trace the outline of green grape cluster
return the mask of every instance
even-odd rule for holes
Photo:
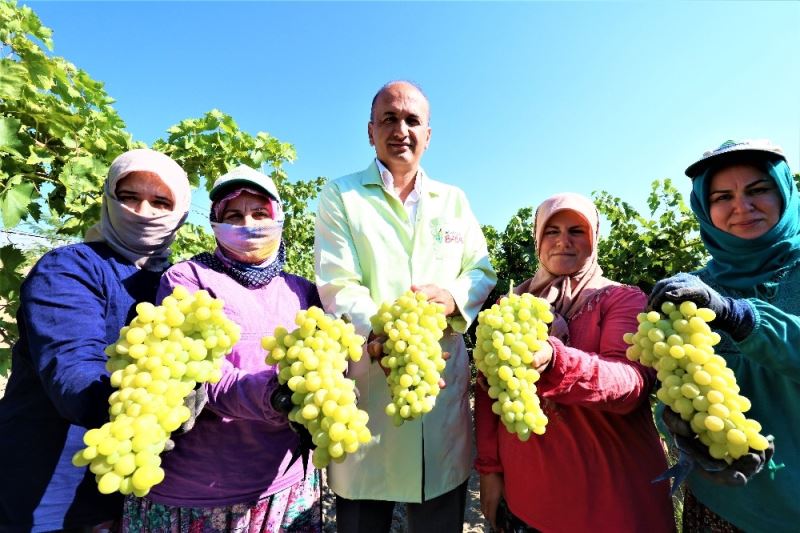
[[[386,335],[381,363],[389,371],[387,382],[392,393],[392,401],[385,408],[386,414],[391,417],[395,426],[401,426],[404,421],[417,418],[433,409],[440,390],[439,382],[445,366],[440,341],[447,326],[443,305],[428,300],[424,293],[407,291],[392,303],[384,302],[370,321],[375,335]]]
[[[183,287],[178,286],[158,307],[145,301],[136,305],[137,316],[121,330],[119,339],[105,350],[109,358],[105,366],[111,374],[110,384],[117,389],[109,398],[110,421],[101,427],[87,431],[84,436],[85,448],[76,452],[71,461],[78,467],[87,466],[95,474],[99,492],[107,494],[117,491],[142,497],[165,477],[160,457],[169,435],[190,417],[190,413],[183,400],[199,383],[219,381],[224,357],[239,339],[240,327],[225,317],[222,300],[211,297],[207,291],[201,290],[191,294]]]
[[[715,319],[714,311],[706,308],[699,308],[690,300],[677,305],[666,301],[661,308],[662,313],[652,311],[638,314],[639,327],[636,333],[625,333],[624,339],[629,345],[626,354],[629,359],[656,369],[661,385],[657,392],[658,399],[689,423],[701,442],[708,447],[710,456],[730,463],[750,450],[765,450],[770,443],[761,433],[761,425],[755,420],[747,418],[743,414],[751,408],[750,400],[740,394],[734,373],[721,355],[715,354],[714,347],[720,340],[719,334],[711,330],[708,323]]]
[[[473,354],[478,370],[484,374],[489,385],[488,394],[493,400],[492,411],[499,416],[508,431],[516,434],[521,441],[527,441],[532,433],[544,434],[548,420],[541,408],[535,385],[541,375],[530,365],[534,360],[534,355],[548,339],[548,325],[554,318],[547,301],[527,293],[521,295],[510,294],[479,314],[476,345]]]
[[[353,325],[326,315],[318,306],[297,312],[294,323],[299,327],[290,333],[283,327],[276,328],[274,335],[262,338],[262,346],[268,353],[265,363],[279,366],[278,380],[281,385],[286,384],[291,389],[293,408],[288,416],[290,420],[306,426],[316,447],[313,453],[312,462],[316,468],[325,468],[332,461],[343,462],[347,453],[355,453],[361,445],[370,441],[372,436],[367,426],[369,416],[365,411],[358,409],[354,381],[344,376],[349,360],[356,361],[360,360],[365,339],[356,333]]]

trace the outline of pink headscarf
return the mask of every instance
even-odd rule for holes
[[[534,276],[514,289],[517,294],[528,292],[549,302],[553,307],[554,312],[568,320],[602,288],[618,284],[603,277],[597,258],[597,243],[599,236],[599,215],[596,208],[590,199],[575,193],[561,193],[548,198],[537,208],[534,229],[537,252],[538,252],[546,224],[551,217],[559,211],[570,210],[583,217],[591,230],[591,253],[582,267],[576,272],[570,275],[555,275],[548,271],[541,262]]]

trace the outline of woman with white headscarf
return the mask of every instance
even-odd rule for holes
[[[13,348],[12,371],[4,397],[0,401],[0,531],[90,531],[120,517],[122,505],[121,495],[100,495],[89,468],[75,468],[70,457],[82,447],[86,428],[100,427],[108,418],[108,397],[112,393],[104,348],[116,341],[120,330],[135,314],[135,303],[155,300],[159,278],[168,265],[169,247],[189,211],[190,189],[186,174],[170,157],[145,148],[126,152],[115,159],[105,180],[101,221],[88,231],[85,242],[51,250],[37,262],[22,285],[18,315],[19,339]]]
[[[537,209],[535,223],[536,248],[540,264],[534,276],[514,290],[518,293],[528,292],[549,302],[556,317],[546,344],[534,357],[534,364],[541,375],[536,387],[549,421],[545,433],[523,442],[500,425],[498,416],[491,411],[491,400],[483,387],[476,387],[476,418],[481,507],[487,519],[505,533],[521,531],[670,532],[674,527],[668,482],[651,483],[667,466],[664,451],[654,425],[648,397],[655,380],[655,372],[627,359],[623,333],[637,330],[637,313],[643,309],[646,297],[638,288],[619,284],[604,277],[598,262],[599,215],[591,200],[575,193],[562,193],[546,199]]]
[[[162,278],[159,299],[171,293],[177,285],[192,291],[203,289],[224,300],[224,312],[241,327],[241,337],[223,364],[221,381],[204,386],[209,400],[191,431],[175,438],[175,448],[163,457],[164,480],[144,498],[126,498],[122,530],[131,532],[168,533],[172,531],[201,531],[205,533],[253,531],[281,531],[314,532],[322,530],[320,472],[295,455],[301,439],[290,427],[285,412],[275,408],[275,391],[279,391],[276,365],[267,365],[260,340],[280,326],[293,330],[296,312],[321,303],[314,283],[283,271],[286,253],[282,235],[284,213],[274,181],[262,173],[243,165],[220,177],[211,188],[211,222],[218,246],[213,253],[206,252],[170,268]]]

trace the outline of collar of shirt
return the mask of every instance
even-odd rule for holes
[[[421,183],[424,178],[424,172],[420,167],[414,181],[414,186],[412,190],[404,201],[401,200],[403,207],[407,214],[408,218],[408,223],[413,227],[416,221],[416,216],[422,188]],[[376,158],[376,163],[383,182],[384,188],[392,194],[397,196],[394,186],[394,178],[391,172]]]
[[[414,187],[406,199],[403,203],[407,210],[410,205],[416,205],[419,201],[422,191],[422,182],[424,178],[424,170],[420,168],[417,173],[414,183]],[[385,189],[391,193],[397,195],[394,186],[394,178],[390,170],[387,168],[376,158],[376,163]]]

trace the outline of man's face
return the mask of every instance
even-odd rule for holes
[[[431,130],[428,125],[429,117],[429,106],[424,96],[413,86],[403,83],[398,83],[390,86],[379,95],[374,105],[372,118],[368,126],[369,143],[375,147],[377,157],[392,173],[416,171],[422,155],[427,148],[430,140]]]

